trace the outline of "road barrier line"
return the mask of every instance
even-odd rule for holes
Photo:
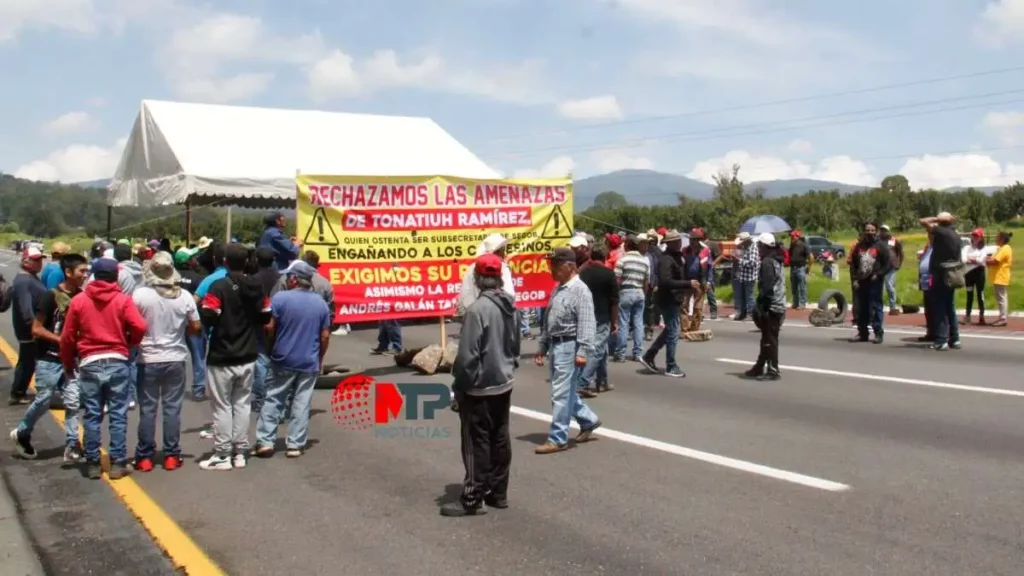
[[[191,576],[227,576],[191,538],[144,490],[133,478],[128,477],[112,482],[104,472],[103,478],[130,512],[138,519],[157,545],[164,551],[176,568]],[[0,336],[0,351],[12,365],[17,365],[18,353]],[[51,415],[63,431],[64,428],[64,414],[62,410],[50,410]]]
[[[779,365],[780,370],[800,372],[830,376],[845,377],[866,380],[898,383],[919,386],[932,387],[990,394],[1020,397],[1024,397],[1024,391],[996,388],[981,387],[938,382],[925,380],[876,375],[799,366]],[[724,363],[752,366],[752,362],[748,360],[717,358],[716,361]]]
[[[639,436],[609,429],[602,427],[595,432],[595,436],[601,436],[687,458],[783,481],[817,489],[833,492],[843,492],[852,489],[848,485],[771,467],[701,451]],[[515,406],[511,406],[511,412],[517,415],[550,423],[551,415]],[[572,422],[572,428],[579,429],[578,423]]]

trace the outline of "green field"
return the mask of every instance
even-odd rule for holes
[[[895,235],[903,242],[906,260],[897,274],[897,291],[899,304],[923,305],[922,294],[918,287],[916,251],[923,249],[927,241],[927,235],[923,232],[917,233]],[[848,300],[851,296],[849,269],[844,262],[839,262],[840,281],[831,281],[823,276],[820,263],[813,265],[808,274],[808,305],[814,308],[822,292],[828,289],[837,289],[844,293]],[[1024,272],[1016,262],[1012,272],[1011,286],[1008,291],[1010,311],[1024,311]],[[716,287],[716,296],[720,302],[732,303],[732,286]],[[1011,242],[1015,255],[1024,253],[1024,233],[1015,235]],[[986,282],[986,310],[996,310],[996,305],[991,283]],[[830,238],[848,248],[856,239],[851,236]],[[962,289],[957,296],[957,309],[963,309],[966,305],[966,293]],[[792,294],[787,272],[786,278],[788,297]],[[887,293],[882,297],[887,306],[888,300]],[[994,240],[994,233],[990,234]]]

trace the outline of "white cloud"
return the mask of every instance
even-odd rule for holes
[[[612,95],[604,95],[585,99],[564,101],[558,104],[558,111],[563,117],[576,120],[619,120],[623,118],[623,112],[616,97]]]
[[[791,142],[787,146],[787,150],[790,152],[800,154],[811,152],[813,150],[813,146],[809,141],[797,139]]]
[[[979,154],[954,154],[942,156],[929,155],[908,159],[899,172],[906,177],[914,189],[925,188],[941,189],[953,186],[1000,186],[1012,184],[1019,179],[1024,179],[1024,165],[1008,163],[1004,165],[987,155]]]
[[[1024,0],[996,0],[996,1],[988,3],[975,28],[975,34],[983,43],[993,46],[1018,42],[1024,39]]]
[[[592,153],[592,160],[597,169],[602,173],[614,172],[614,171],[631,169],[646,170],[654,170],[654,162],[646,157],[634,154],[627,150],[603,150]]]
[[[555,178],[564,177],[572,173],[575,167],[575,163],[571,157],[567,156],[560,156],[551,160],[539,169],[526,169],[518,170],[513,173],[513,178]]]
[[[225,74],[224,68],[237,65],[308,64],[326,53],[326,47],[319,32],[293,37],[275,35],[268,30],[260,18],[227,13],[209,15],[187,26],[176,29],[160,55],[160,60],[166,71],[168,82],[180,97],[222,103],[244,100],[266,91],[275,75],[267,71],[253,71]]]
[[[97,123],[87,112],[79,111],[74,111],[62,115],[44,124],[40,130],[45,134],[66,134],[84,131],[94,128]]]
[[[99,24],[99,14],[92,0],[0,0],[0,43],[11,42],[17,39],[18,35],[26,29],[48,30],[52,28],[86,34],[95,32]]]
[[[1020,137],[1024,131],[1024,112],[1005,111],[1007,112],[990,112],[984,117],[983,122],[984,127],[997,136],[1004,144],[1013,145],[1019,143]]]
[[[747,182],[786,179],[813,179],[868,186],[877,184],[879,180],[871,174],[869,166],[862,161],[843,155],[834,156],[823,159],[814,164],[768,156],[756,156],[744,150],[733,150],[720,157],[699,161],[686,176],[695,179],[710,183],[714,181],[714,176],[724,173],[730,173],[734,165],[740,165],[740,178]]]
[[[44,159],[31,162],[16,169],[13,175],[19,178],[34,180],[73,183],[109,178],[115,171],[128,138],[122,138],[109,148],[92,145],[75,144],[53,152]]]
[[[435,92],[470,95],[502,102],[522,104],[538,104],[550,101],[552,97],[543,82],[544,63],[539,61],[527,61],[515,66],[492,64],[477,67],[452,65],[436,54],[427,54],[402,60],[394,50],[377,50],[368,59],[360,60],[341,50],[334,50],[306,67],[309,94],[313,100],[321,102],[334,99],[352,98],[371,94],[382,89],[403,87]]]

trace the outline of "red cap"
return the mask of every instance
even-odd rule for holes
[[[691,230],[689,236],[691,239],[695,239],[700,240],[704,239],[704,233],[703,229],[698,227]]]
[[[798,229],[796,229],[791,231],[790,236],[793,238],[798,238],[802,237],[802,232]]]
[[[976,237],[983,238],[984,236],[984,230],[981,228],[976,228],[976,229],[972,231],[971,235],[973,236],[971,237]]]
[[[657,229],[657,233],[661,236],[665,236],[667,234],[668,230],[668,229],[664,227],[661,227]]]
[[[35,246],[29,246],[24,249],[22,253],[22,260],[35,260],[42,259],[46,257],[44,253],[40,249]]]
[[[480,276],[489,277],[501,277],[502,267],[502,261],[500,257],[491,253],[487,253],[478,257],[475,264],[475,274]]]

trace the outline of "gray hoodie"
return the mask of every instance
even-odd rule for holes
[[[481,294],[468,308],[462,324],[457,355],[453,367],[453,391],[475,396],[487,396],[503,394],[512,390],[514,372],[518,367],[521,339],[518,315],[513,297],[501,290],[491,290]]]
[[[134,293],[135,289],[145,285],[142,265],[132,260],[127,260],[119,263],[118,285],[122,292],[130,296]]]

